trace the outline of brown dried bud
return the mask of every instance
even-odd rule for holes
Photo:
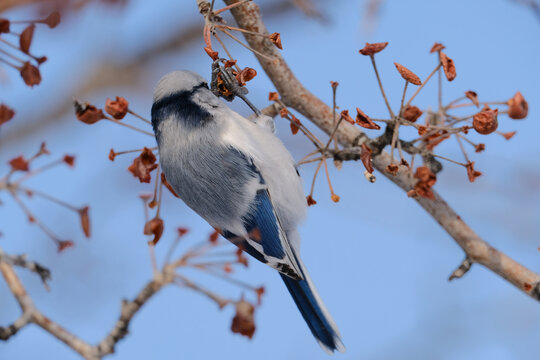
[[[281,50],[283,49],[282,46],[280,35],[280,34],[276,32],[270,35],[269,34],[269,38],[275,46]]]
[[[27,85],[31,87],[40,84],[41,80],[41,77],[39,69],[35,66],[31,64],[29,63],[31,62],[25,62],[21,68],[20,71],[21,76],[26,84]]]
[[[513,98],[509,99],[507,103],[509,107],[508,112],[508,116],[513,119],[521,119],[525,118],[528,114],[528,104],[520,92],[518,90]]]
[[[140,155],[134,159],[133,163],[127,168],[133,175],[139,179],[141,183],[150,183],[151,179],[150,172],[154,170],[159,166],[155,163],[157,159],[151,150],[145,147],[144,148]]]
[[[283,118],[287,117],[289,113],[288,109],[284,107],[285,108],[281,108],[280,113],[281,118]]]
[[[394,62],[394,64],[396,68],[402,77],[404,79],[414,85],[420,85],[422,84],[420,78],[410,70],[398,63]]]
[[[276,92],[269,92],[269,95],[268,100],[271,101],[275,101],[279,100],[279,94]]]
[[[189,232],[189,229],[184,227],[179,227],[177,228],[178,236],[178,237],[182,237],[183,236]]]
[[[397,175],[399,167],[395,164],[390,164],[386,167],[386,171],[392,175],[395,176]]]
[[[337,89],[337,88],[339,84],[339,83],[334,81],[330,81],[330,82],[332,89],[335,89],[333,90]]]
[[[89,238],[90,236],[90,223],[88,211],[90,207],[86,206],[78,210],[81,222],[81,226],[86,237]]]
[[[242,69],[240,73],[236,76],[236,78],[241,86],[243,86],[249,81],[253,79],[257,74],[256,70],[252,68],[247,67],[243,69]]]
[[[0,33],[9,33],[10,31],[10,21],[7,19],[1,18],[0,21]]]
[[[48,155],[50,154],[49,150],[47,149],[46,144],[45,142],[42,142],[40,146],[40,148],[35,156]]]
[[[445,47],[443,44],[435,42],[430,51],[430,53],[438,52],[446,48]]]
[[[13,110],[4,104],[0,104],[0,125],[4,124],[5,123],[13,118],[15,114],[14,110]]]
[[[475,152],[477,153],[481,152],[485,150],[485,144],[481,143],[480,143],[475,146]]]
[[[239,248],[236,251],[237,261],[239,264],[243,264],[246,268],[248,265],[248,260],[244,255],[243,249]],[[251,236],[255,235],[256,237],[258,232],[259,240],[260,238],[260,233],[259,229],[255,228],[248,234]]]
[[[75,245],[73,241],[71,241],[67,240],[69,241],[58,241],[57,244],[57,251],[60,252],[64,251],[65,250],[74,246]]]
[[[432,188],[436,182],[436,175],[432,173],[430,169],[425,166],[417,167],[414,177],[418,179],[418,181],[415,185],[414,189],[414,193],[412,192],[408,193],[408,197],[418,195],[430,199],[434,200],[435,198]]]
[[[422,125],[418,126],[418,135],[421,136],[422,136],[427,133],[427,128],[428,127]]]
[[[468,176],[470,182],[474,182],[476,178],[482,175],[482,173],[474,169],[474,162],[469,161],[466,165],[467,172]]]
[[[162,171],[161,176],[161,181],[164,186],[166,186],[166,187],[175,197],[179,198],[178,194],[176,193],[172,187],[168,182],[166,178],[164,173]]]
[[[108,98],[106,99],[105,110],[107,113],[117,120],[123,119],[128,111],[128,101],[122,97],[116,96],[116,100],[114,102]]]
[[[154,235],[154,236],[153,240],[148,244],[156,245],[160,238],[161,238],[164,228],[164,224],[162,219],[157,217],[155,217],[149,221],[145,224],[143,233],[146,235]]]
[[[291,114],[291,119],[290,126],[292,134],[295,135],[297,134],[300,128],[301,124],[301,123],[295,116]]]
[[[383,42],[381,43],[366,43],[365,47],[363,49],[359,50],[359,53],[366,56],[371,56],[383,50],[388,44],[388,42]]]
[[[261,305],[262,300],[262,296],[263,296],[265,292],[265,288],[262,286],[255,289],[255,293],[257,294],[257,301],[258,305]]]
[[[213,49],[209,47],[205,47],[204,49],[206,53],[207,53],[209,57],[211,57],[213,61],[216,61],[219,57],[219,56],[218,52],[214,51]]]
[[[510,140],[517,132],[515,131],[511,131],[513,132],[500,133],[500,135],[504,137],[506,140]]]
[[[32,24],[30,25],[24,29],[19,38],[19,42],[20,50],[25,53],[29,55],[29,50],[33,37],[35,26],[36,25]]]
[[[220,233],[216,228],[210,235],[209,238],[209,242],[215,244],[217,243]]]
[[[355,122],[355,120],[349,115],[349,111],[347,110],[343,110],[341,113],[341,117],[345,120],[351,124],[354,124]]]
[[[479,107],[479,103],[477,93],[473,91],[466,91],[465,94],[466,97],[472,101],[475,106]]]
[[[232,321],[231,328],[232,333],[238,333],[251,339],[254,334],[255,330],[254,315],[254,306],[248,302],[242,299],[236,303],[236,313]]]
[[[498,109],[491,110],[487,105],[482,111],[474,115],[473,120],[473,128],[479,133],[485,135],[492,133],[497,129],[498,125],[497,114],[498,116]]]
[[[63,159],[61,160],[69,166],[72,167],[74,167],[75,156],[69,155],[64,155]]]
[[[60,13],[58,11],[54,11],[42,21],[45,24],[50,28],[54,28],[60,23],[61,19]]]
[[[426,148],[429,150],[432,150],[438,145],[442,142],[450,137],[447,130],[441,130],[434,133],[435,134],[429,136],[424,140],[426,144]]]
[[[334,194],[331,195],[331,200],[336,203],[340,201],[340,197],[338,195]]]
[[[418,107],[414,106],[408,105],[403,112],[401,116],[402,117],[407,120],[411,122],[416,122],[417,120],[423,113]]]
[[[317,204],[317,203],[310,194],[306,198],[308,206],[311,206]]]
[[[443,69],[446,77],[448,81],[453,81],[457,75],[456,72],[454,61],[450,58],[443,52],[440,52],[440,57]]]
[[[29,163],[22,155],[17,157],[10,160],[9,163],[11,165],[12,171],[28,171],[29,169]]]
[[[114,149],[111,148],[109,154],[110,155],[108,157],[110,161],[114,161],[117,154],[115,153]]]
[[[374,129],[379,130],[380,126],[373,122],[363,111],[358,108],[356,108],[357,112],[356,120],[355,120],[358,125],[364,128],[370,129]]]
[[[372,150],[364,143],[362,143],[361,148],[361,153],[360,158],[363,164],[366,169],[370,174],[373,173],[374,169],[372,165]]]
[[[87,124],[93,124],[102,119],[106,119],[101,109],[98,109],[94,106],[87,103],[80,103],[76,99],[74,103],[75,111],[77,119]]]

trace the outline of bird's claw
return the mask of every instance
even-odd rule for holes
[[[219,64],[227,60],[220,58],[215,60],[212,64],[212,68],[211,91],[215,96],[224,98],[228,101],[232,101],[236,97],[240,97],[252,110],[255,114],[259,115],[262,113],[245,97],[248,93],[248,88],[240,86],[233,72],[233,69],[229,67],[224,67]]]

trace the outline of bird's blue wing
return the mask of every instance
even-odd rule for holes
[[[294,255],[294,251],[291,247],[274,208],[269,190],[265,186],[264,179],[252,161],[245,159],[249,161],[249,166],[258,176],[260,181],[261,187],[256,193],[247,213],[243,216],[242,221],[246,230],[247,236],[242,237],[225,230],[222,235],[260,261],[267,264],[276,269],[281,273],[295,279],[302,279],[303,277],[296,259]]]

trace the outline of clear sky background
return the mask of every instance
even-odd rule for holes
[[[17,118],[2,127],[0,135],[0,174],[6,173],[8,160],[21,154],[31,155],[44,139],[54,155],[77,154],[76,169],[61,168],[32,180],[31,185],[77,205],[91,205],[92,239],[84,240],[75,215],[48,203],[32,200],[32,209],[58,233],[77,242],[75,247],[60,254],[40,230],[28,224],[24,214],[3,194],[0,209],[1,247],[8,253],[24,253],[50,267],[54,278],[47,293],[33,274],[18,271],[41,311],[90,343],[100,341],[118,318],[121,298],[132,298],[152,276],[145,237],[141,233],[143,218],[138,193],[150,191],[150,187],[137,183],[126,170],[132,157],[119,157],[113,164],[106,158],[110,147],[120,150],[153,144],[147,138],[105,122],[90,127],[76,121],[70,107],[73,96],[99,104],[116,95],[127,97],[132,108],[149,117],[154,84],[164,73],[176,69],[190,69],[209,77],[210,60],[203,51],[201,32],[166,51],[154,50],[201,22],[194,1],[131,1],[122,10],[93,4],[67,17],[55,31],[39,27],[33,46],[34,54],[46,53],[50,60],[42,67],[43,83],[34,89],[26,88],[12,70],[1,68],[0,99],[17,110]],[[507,100],[519,89],[531,105],[528,119],[519,122],[500,116],[499,130],[518,132],[510,142],[497,135],[472,138],[486,143],[486,153],[472,155],[478,169],[485,174],[471,185],[463,168],[447,163],[435,187],[481,237],[538,273],[540,269],[540,194],[539,91],[540,23],[528,9],[505,0],[447,1],[385,1],[371,33],[364,29],[364,1],[319,1],[317,5],[328,21],[311,20],[295,9],[262,12],[270,31],[281,32],[285,57],[304,86],[331,104],[330,80],[340,81],[338,102],[342,109],[359,107],[375,118],[386,114],[368,59],[357,54],[366,42],[390,41],[377,60],[391,103],[397,108],[403,84],[392,63],[397,61],[425,78],[435,65],[435,56],[428,53],[435,40],[447,45],[447,54],[455,60],[458,77],[443,90],[445,103],[469,90],[476,90],[482,100]],[[302,257],[339,328],[348,352],[334,356],[341,359],[537,359],[540,330],[540,304],[478,264],[463,278],[450,283],[446,279],[464,257],[460,247],[413,201],[380,174],[375,184],[368,184],[358,163],[345,163],[342,171],[330,170],[334,186],[342,201],[333,204],[322,176],[316,185],[316,201],[300,231],[303,238]],[[279,277],[270,269],[253,261],[247,271],[237,271],[236,277],[253,284],[266,286],[267,294],[256,314],[257,330],[252,341],[229,331],[233,307],[222,310],[199,294],[171,286],[152,299],[131,323],[129,336],[119,344],[111,359],[327,359],[327,355],[318,347]],[[77,359],[75,352],[33,325],[0,346],[0,359]],[[173,239],[176,225],[190,227],[189,242],[204,239],[211,228],[178,200],[166,195],[164,209],[167,229],[156,250],[161,259]],[[260,107],[267,105],[267,94],[274,89],[250,53],[230,43],[241,64],[259,70],[259,75],[249,84],[251,100]],[[284,120],[277,119],[279,135],[297,160],[311,150],[310,142],[300,136],[292,137]],[[10,324],[20,311],[4,283],[0,281],[0,324]],[[195,275],[197,281],[225,294],[240,297],[239,289]],[[416,102],[421,108],[436,104],[435,81]],[[442,145],[441,153],[462,160],[457,145]],[[12,19],[34,17],[30,8],[7,13]],[[314,166],[301,167],[308,193]],[[246,106],[235,102],[234,107],[243,114],[250,114]]]

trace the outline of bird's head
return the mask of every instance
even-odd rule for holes
[[[190,92],[198,87],[203,86],[207,87],[207,84],[204,78],[194,72],[186,70],[179,70],[177,71],[169,72],[160,79],[155,88],[153,98],[155,102],[175,93]]]

